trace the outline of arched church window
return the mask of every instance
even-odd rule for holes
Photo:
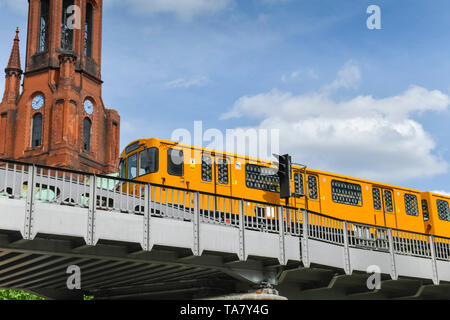
[[[44,52],[46,52],[48,48],[49,16],[49,0],[41,0],[40,5],[39,31],[38,53]]]
[[[42,113],[38,113],[33,116],[32,131],[32,139],[31,143],[33,148],[37,147],[42,145]]]
[[[77,21],[74,18],[75,11],[74,6],[74,0],[63,0],[62,14],[61,31],[61,49],[66,50],[73,50],[73,32],[74,26],[73,24]]]
[[[85,35],[84,39],[85,43],[85,56],[89,57],[90,59],[92,56],[92,42],[93,22],[93,8],[91,3],[87,2],[86,6],[86,10],[85,31]]]
[[[92,124],[90,119],[89,118],[85,118],[84,120],[83,131],[83,150],[88,151],[90,151],[91,134],[91,130]]]

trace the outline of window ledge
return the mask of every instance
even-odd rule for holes
[[[83,149],[82,151],[83,153],[88,155],[92,156],[95,154],[91,151],[85,150]]]
[[[25,148],[25,152],[41,151],[42,151],[43,147],[42,144],[41,146],[33,147],[28,147],[26,150]]]

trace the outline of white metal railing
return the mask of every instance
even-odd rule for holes
[[[430,237],[426,235],[420,234],[404,231],[392,230],[393,236],[394,252],[400,254],[415,256],[431,258]]]
[[[129,214],[149,214],[155,217],[222,225],[235,228],[242,228],[262,232],[276,233],[298,237],[304,241],[305,237],[342,246],[344,246],[450,261],[450,239],[416,233],[345,221],[311,212],[304,216],[305,211],[295,208],[243,199],[147,183],[100,175],[96,175],[68,170],[34,165],[11,161],[1,160],[0,165],[0,198],[19,199],[27,201],[27,203],[42,202],[58,205],[73,206],[94,210],[101,210]],[[194,218],[198,212],[198,219]]]
[[[349,245],[355,247],[364,248],[373,250],[384,251],[389,251],[389,244],[388,229],[376,226],[367,225],[355,223],[348,223]]]
[[[343,231],[343,223],[342,221],[325,216],[309,213],[308,216],[308,230],[310,238],[324,241],[340,245],[344,244]]]
[[[437,259],[440,260],[450,261],[450,239],[438,237],[434,237],[434,241],[436,256]]]

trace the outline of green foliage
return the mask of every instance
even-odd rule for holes
[[[43,298],[24,292],[26,291],[18,290],[0,290],[0,300],[44,300]]]
[[[27,293],[27,292],[20,290],[0,290],[0,300],[45,300],[45,299],[35,295]],[[82,300],[92,300],[95,298],[92,296],[84,295]]]

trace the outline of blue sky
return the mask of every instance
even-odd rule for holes
[[[216,128],[222,131],[237,128],[280,129],[281,151],[293,154],[295,161],[306,163],[311,167],[426,190],[440,190],[450,192],[450,131],[448,127],[450,120],[450,2],[443,0],[426,1],[422,0],[348,0],[342,1],[326,0],[105,0],[103,34],[103,98],[107,107],[118,109],[122,120],[121,147],[135,139],[145,137],[169,138],[177,127],[192,130],[194,120],[202,120],[204,128]],[[6,65],[16,25],[21,28],[22,63],[24,58],[27,0],[0,0],[0,63]],[[380,5],[382,30],[369,30],[366,26],[368,5]]]

